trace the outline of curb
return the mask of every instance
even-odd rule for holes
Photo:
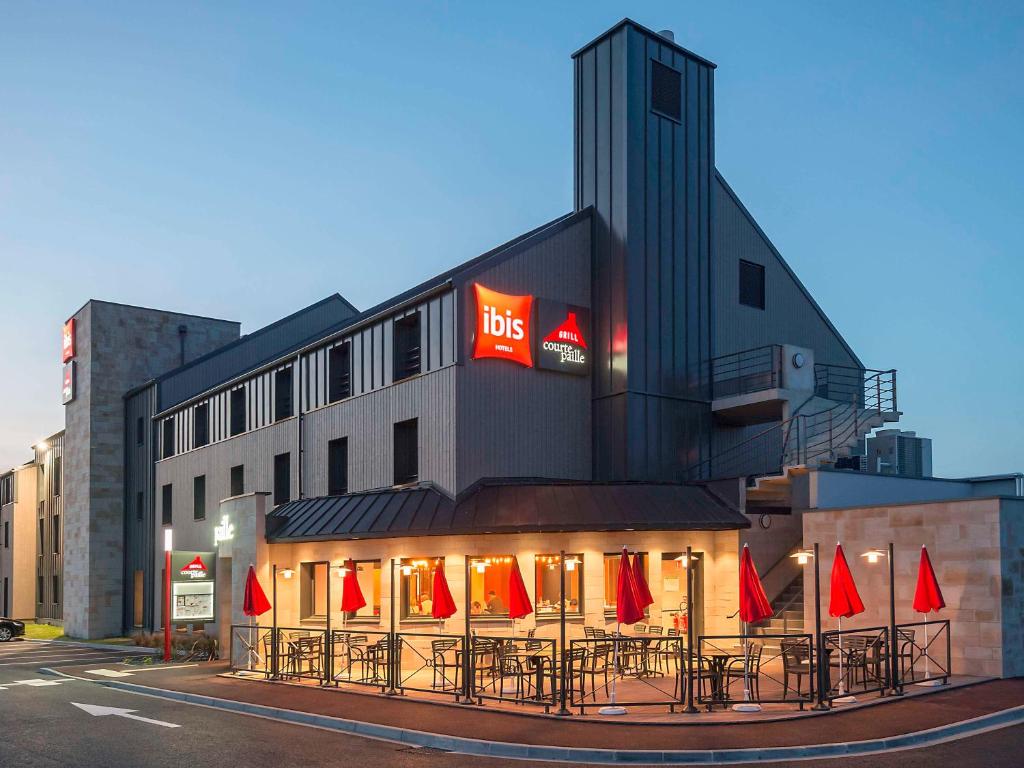
[[[926,730],[865,741],[798,746],[738,748],[717,750],[641,750],[595,749],[489,741],[420,731],[225,699],[122,682],[103,680],[96,683],[113,689],[285,722],[419,747],[426,747],[475,756],[574,763],[692,765],[768,762],[867,755],[930,746],[1006,727],[1024,723],[1024,705]]]
[[[67,640],[37,639],[32,639],[31,642],[45,643],[52,644],[59,646],[67,646],[105,650],[113,650],[125,652],[131,652],[127,655],[158,655],[156,650],[140,646],[105,643],[97,643],[81,641]]]

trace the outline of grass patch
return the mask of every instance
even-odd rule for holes
[[[26,639],[47,640],[57,639],[65,637],[62,627],[44,624],[26,623],[24,635]]]

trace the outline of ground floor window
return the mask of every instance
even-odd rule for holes
[[[560,615],[559,601],[561,592],[560,569],[561,556],[557,554],[551,555],[537,555],[535,559],[535,608],[537,617],[551,616],[556,617]],[[576,616],[583,614],[582,586],[583,580],[583,554],[567,554],[565,556],[565,614]]]
[[[444,557],[439,557],[403,559],[400,564],[400,581],[401,585],[400,606],[400,615],[402,619],[417,618],[431,618],[433,603],[433,578],[435,568],[444,568]]]
[[[326,619],[327,609],[327,585],[328,563],[323,562],[315,563],[301,563],[300,568],[300,619]]]
[[[142,627],[144,622],[144,572],[141,570],[135,570],[133,576],[133,626],[138,627]]]
[[[472,615],[508,617],[509,613],[509,592],[511,571],[514,566],[514,559],[512,555],[492,555],[470,558],[471,605]]]
[[[686,552],[664,552],[662,556],[662,574],[661,605],[663,620],[681,631],[685,631],[689,621],[693,621],[695,634],[700,634],[703,630],[703,604],[702,600],[703,564],[703,552],[692,552],[692,558],[687,562]],[[693,616],[689,615],[687,608],[687,572],[692,568],[693,594]]]
[[[366,561],[355,561],[357,580],[362,594],[367,604],[356,611],[347,613],[346,620],[379,620],[381,613],[381,560],[368,560]],[[337,592],[339,604],[341,599],[341,590],[340,585]]]
[[[605,553],[604,558],[604,610],[606,614],[615,614],[617,606],[617,590],[621,552],[615,553]],[[645,580],[649,581],[649,565],[647,552],[630,553],[630,561],[634,557],[640,557],[641,567]],[[645,614],[649,614],[649,608],[645,608]]]

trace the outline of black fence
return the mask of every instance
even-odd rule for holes
[[[712,387],[712,396],[716,399],[772,389],[781,386],[782,347],[778,345],[769,345],[713,358],[710,363],[710,375]]]
[[[558,704],[558,687],[560,678],[559,659],[556,640],[518,636],[472,636],[471,655],[468,660],[470,697],[481,703],[485,699],[515,703],[519,705],[540,705],[546,712]],[[459,652],[459,662],[463,661]]]
[[[951,673],[951,652],[950,625],[948,620],[934,621],[898,624],[896,628],[897,641],[895,645],[896,658],[900,685],[938,683],[947,683]]]
[[[358,628],[332,629],[326,681],[333,684],[348,683],[376,687],[386,690],[390,684],[391,676],[388,670],[391,662],[391,636],[389,632],[366,630]]]
[[[462,654],[464,635],[421,632],[396,632],[397,639],[395,664],[392,669],[395,681],[393,687],[398,692],[415,691],[453,697],[457,700],[463,696],[463,679],[464,671]]]
[[[686,704],[687,656],[684,637],[655,634],[611,635],[571,640],[565,662],[565,673],[568,703],[583,713],[588,708],[616,705],[630,707],[667,706],[671,712]]]
[[[716,706],[724,707],[745,701],[757,703],[795,703],[801,708],[814,701],[816,668],[812,634],[759,634],[754,635],[732,635],[700,636],[694,664],[696,701],[710,711]]]
[[[272,628],[255,625],[231,625],[229,656],[232,671],[261,674],[265,677],[270,677],[272,673],[271,663],[272,659]]]
[[[859,694],[876,693],[884,694],[891,689],[889,654],[889,628],[883,626],[844,631],[833,630],[822,633],[822,648],[825,656],[822,662],[822,683],[825,699],[831,702]]]

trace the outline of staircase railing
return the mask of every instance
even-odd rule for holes
[[[713,399],[746,394],[781,387],[782,355],[782,345],[767,345],[717,357],[710,361],[710,376]]]
[[[823,364],[815,364],[815,394],[819,397],[845,403],[854,403],[867,410],[876,410],[880,412],[897,412],[896,379],[896,369],[884,370],[864,369],[847,366]]]

